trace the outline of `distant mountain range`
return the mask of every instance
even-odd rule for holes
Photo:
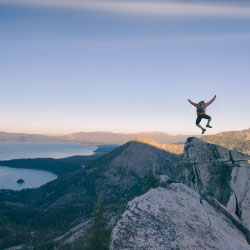
[[[117,133],[101,131],[99,132],[82,132],[59,136],[53,136],[34,134],[12,133],[0,132],[0,141],[16,141],[20,142],[39,141],[46,141],[51,142],[55,141],[64,142],[75,142],[87,145],[108,145],[112,144],[121,145],[135,138],[143,138],[155,141],[159,143],[184,143],[190,135],[171,135],[166,133],[160,132],[152,132],[130,133],[129,134],[123,133]]]
[[[223,132],[215,135],[203,136],[201,139],[209,143],[217,144],[227,148],[231,150],[235,150],[250,155],[250,129],[246,130],[238,131],[233,131]]]
[[[100,131],[98,132],[81,132],[69,134],[70,135],[53,136],[34,134],[12,133],[0,132],[0,141],[8,141],[27,142],[31,141],[62,142],[74,142],[83,144],[88,145],[121,145],[136,138],[142,138],[153,141],[163,144],[167,143],[184,144],[187,138],[193,135],[172,135],[162,132],[152,132],[130,133],[129,134],[123,133],[116,133],[110,132]],[[250,154],[250,129],[245,130],[237,131],[232,131],[224,132],[213,135],[208,135],[201,137],[201,139],[207,142],[220,145],[225,147],[229,149],[233,149],[243,153]],[[195,137],[200,138],[200,136]]]
[[[14,141],[19,142],[36,141],[49,141],[47,142],[53,141],[57,141],[57,137],[43,135],[37,134],[30,134],[18,133],[14,133],[0,132],[0,141]]]
[[[130,133],[129,134],[123,133],[101,132],[81,132],[77,133],[74,133],[69,135],[63,136],[64,140],[77,142],[81,143],[94,145],[99,144],[114,144],[121,145],[133,139],[138,138],[143,138],[156,141],[156,142],[161,143],[184,143],[189,136],[187,135],[171,135],[166,133],[160,132],[152,132]]]

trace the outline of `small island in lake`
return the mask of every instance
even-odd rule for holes
[[[16,182],[19,184],[22,184],[26,182],[22,179],[18,179]]]

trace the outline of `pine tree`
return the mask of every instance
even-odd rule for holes
[[[151,189],[152,188],[156,188],[160,185],[160,181],[158,177],[155,176],[152,170],[149,170],[147,174],[146,178],[142,192],[145,193]]]
[[[102,191],[99,196],[97,203],[95,205],[93,213],[93,222],[88,231],[87,247],[83,249],[90,250],[108,250],[109,248],[109,243],[111,230],[107,228],[107,220],[105,216],[104,217],[105,207],[104,202],[105,196],[104,191]]]

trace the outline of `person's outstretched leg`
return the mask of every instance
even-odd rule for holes
[[[196,121],[196,126],[200,128],[202,130],[202,134],[204,134],[206,130],[207,129],[203,128],[200,124],[200,120],[201,122],[202,117],[198,115]]]
[[[209,115],[208,118],[208,119],[206,127],[211,128],[213,127],[209,125],[211,124],[210,123],[212,119]]]

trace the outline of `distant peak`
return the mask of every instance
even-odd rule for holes
[[[152,145],[162,145],[152,140],[145,138],[138,137],[131,140],[132,141],[140,142]]]
[[[169,152],[171,153],[178,154],[182,154],[184,150],[184,145],[170,144],[161,144],[149,139],[138,137],[140,138],[135,138],[129,142],[138,142],[152,146]]]

